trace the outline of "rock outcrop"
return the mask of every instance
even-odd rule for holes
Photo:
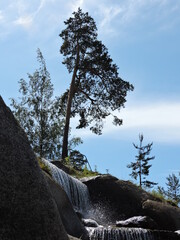
[[[142,208],[143,206],[144,213],[151,217],[152,218],[158,223],[158,228],[156,229],[175,231],[180,229],[180,209],[176,207],[174,207],[168,204],[163,203],[150,200],[148,200],[144,202]]]
[[[38,165],[36,158],[29,144],[28,139],[11,112],[0,96],[0,239],[5,240],[61,240],[68,240],[68,237],[63,226],[55,201],[52,197],[46,181],[42,172]]]
[[[91,200],[94,206],[101,213],[98,213],[100,219],[96,219],[98,223],[102,224],[106,221],[108,221],[108,224],[112,224],[118,220],[123,220],[135,216],[139,215],[143,215],[142,203],[148,199],[155,199],[149,194],[128,181],[117,180],[119,179],[110,175],[99,175],[101,176],[86,178],[82,179],[82,182],[86,184],[89,190]]]
[[[120,220],[124,220],[138,215],[150,217],[158,226],[147,227],[153,229],[175,231],[180,229],[180,209],[176,207],[171,206],[170,204],[161,202],[150,194],[139,188],[130,182],[126,181],[122,181],[110,175],[102,175],[100,176],[82,179],[82,182],[87,185],[90,193],[90,195],[95,211],[94,215],[97,216],[96,220],[98,223],[103,225],[106,220],[107,224],[112,224]]]

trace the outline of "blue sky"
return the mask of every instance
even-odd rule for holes
[[[43,54],[54,85],[56,96],[62,94],[65,89],[69,87],[71,77],[62,63],[62,57],[59,52],[61,41],[59,34],[64,27],[63,21],[70,17],[72,12],[79,7],[88,12],[95,19],[98,29],[99,39],[106,45],[113,60],[119,67],[120,76],[134,85],[135,90],[128,94],[126,107],[119,114],[124,119],[123,127],[114,127],[111,123],[111,119],[106,120],[102,137],[94,135],[87,130],[77,130],[73,128],[72,135],[81,136],[85,143],[79,148],[88,158],[93,169],[96,164],[99,171],[104,172],[108,169],[110,173],[125,180],[129,179],[130,170],[125,166],[135,159],[136,151],[133,147],[132,142],[138,143],[138,133],[144,133],[144,143],[153,142],[152,154],[156,157],[151,168],[149,179],[155,181],[164,186],[167,175],[173,172],[177,173],[180,169],[180,52],[180,0],[174,0],[95,0],[33,0],[29,1],[23,0],[7,0],[0,2],[0,64],[1,68],[0,77],[1,94],[7,105],[11,104],[9,98],[18,98],[18,82],[20,78],[27,79],[27,73],[33,73],[38,66],[36,59],[36,51],[39,47]],[[72,120],[72,128],[77,120]]]

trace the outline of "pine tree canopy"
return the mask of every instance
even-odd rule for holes
[[[103,119],[112,114],[116,110],[120,110],[124,105],[126,101],[127,92],[133,90],[133,87],[130,83],[123,80],[119,77],[117,65],[113,63],[113,61],[110,56],[107,49],[102,42],[97,39],[97,27],[92,17],[90,17],[88,13],[83,13],[80,7],[77,12],[74,12],[72,17],[65,21],[66,29],[63,30],[60,35],[63,41],[60,51],[63,54],[64,58],[63,64],[65,64],[70,74],[73,73],[74,79],[72,94],[71,113],[71,117],[79,115],[80,119],[77,128],[84,128],[89,126],[92,131],[97,134],[101,134],[103,126]],[[113,115],[114,118],[113,123],[116,125],[121,125],[123,120]],[[68,96],[69,91],[65,92]]]

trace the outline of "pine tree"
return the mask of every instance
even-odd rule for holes
[[[60,150],[62,147],[62,137],[64,122],[64,117],[59,110],[56,105],[58,104],[53,98],[53,85],[52,85],[49,72],[47,70],[45,60],[40,50],[38,48],[37,53],[37,59],[40,65],[39,69],[35,71],[32,75],[28,73],[29,82],[27,82],[23,79],[19,80],[20,87],[19,92],[21,93],[20,102],[18,102],[13,98],[11,104],[14,110],[13,112],[22,127],[25,131],[32,146],[34,151],[41,157],[50,158],[56,158],[60,157]]]
[[[180,184],[179,177],[177,177],[174,173],[170,175],[166,178],[167,180],[167,184],[166,182],[167,187],[167,191],[165,191],[165,195],[170,199],[174,201],[178,204],[180,201]]]
[[[109,55],[107,48],[103,45],[101,41],[97,40],[97,27],[92,17],[90,17],[88,13],[83,13],[79,7],[78,11],[73,13],[73,17],[71,17],[65,22],[66,28],[61,32],[60,36],[63,41],[60,51],[64,58],[63,64],[65,64],[69,72],[72,73],[72,77],[70,87],[67,91],[64,97],[67,101],[66,116],[63,140],[63,146],[62,159],[68,156],[68,137],[70,122],[70,118],[79,115],[80,119],[77,128],[84,128],[89,126],[92,131],[97,134],[102,134],[103,120],[113,112],[116,110],[120,110],[125,105],[127,92],[133,90],[133,86],[119,77],[117,65],[113,63],[112,59]],[[120,119],[115,115],[113,123],[116,125],[122,125],[122,119]]]
[[[129,175],[136,180],[139,178],[139,185],[142,189],[142,186],[150,188],[151,187],[157,184],[158,183],[156,183],[146,180],[146,176],[150,175],[149,174],[149,170],[152,165],[148,163],[156,157],[147,157],[149,156],[152,149],[153,142],[144,146],[143,145],[143,134],[140,134],[139,137],[140,142],[139,146],[133,143],[133,145],[138,151],[138,155],[136,156],[136,160],[135,162],[131,162],[131,164],[127,165],[128,168],[132,168],[132,173]]]

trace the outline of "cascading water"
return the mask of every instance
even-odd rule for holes
[[[90,199],[88,190],[87,186],[77,179],[74,178],[65,173],[65,172],[54,165],[48,161],[44,159],[42,159],[42,160],[46,166],[48,166],[51,172],[52,176],[53,179],[59,184],[60,184],[68,196],[75,210],[81,213],[83,216],[87,214],[87,211],[90,205]]]
[[[106,228],[102,227],[97,227],[99,228],[87,228],[89,232],[90,238],[90,240],[155,240],[160,238],[157,235],[157,233],[153,233],[152,231],[140,228],[116,228],[110,227]]]
[[[50,162],[44,159],[42,159],[45,165],[50,169],[53,179],[64,189],[68,196],[75,210],[81,213],[83,217],[91,217],[95,220],[99,219],[97,215],[102,215],[103,213],[106,217],[106,222],[108,214],[107,211],[103,211],[102,206],[99,211],[95,206],[95,209],[91,207],[89,193],[87,186],[77,179],[70,176]],[[90,227],[86,227],[89,233],[89,239],[92,240],[160,240],[158,232],[153,231],[140,228],[136,228],[114,227],[115,226],[104,227],[94,223],[96,222],[85,218],[84,222],[86,226],[91,225]],[[105,218],[100,217],[100,220]],[[96,226],[98,227],[91,227]],[[104,225],[104,221],[103,224]]]

